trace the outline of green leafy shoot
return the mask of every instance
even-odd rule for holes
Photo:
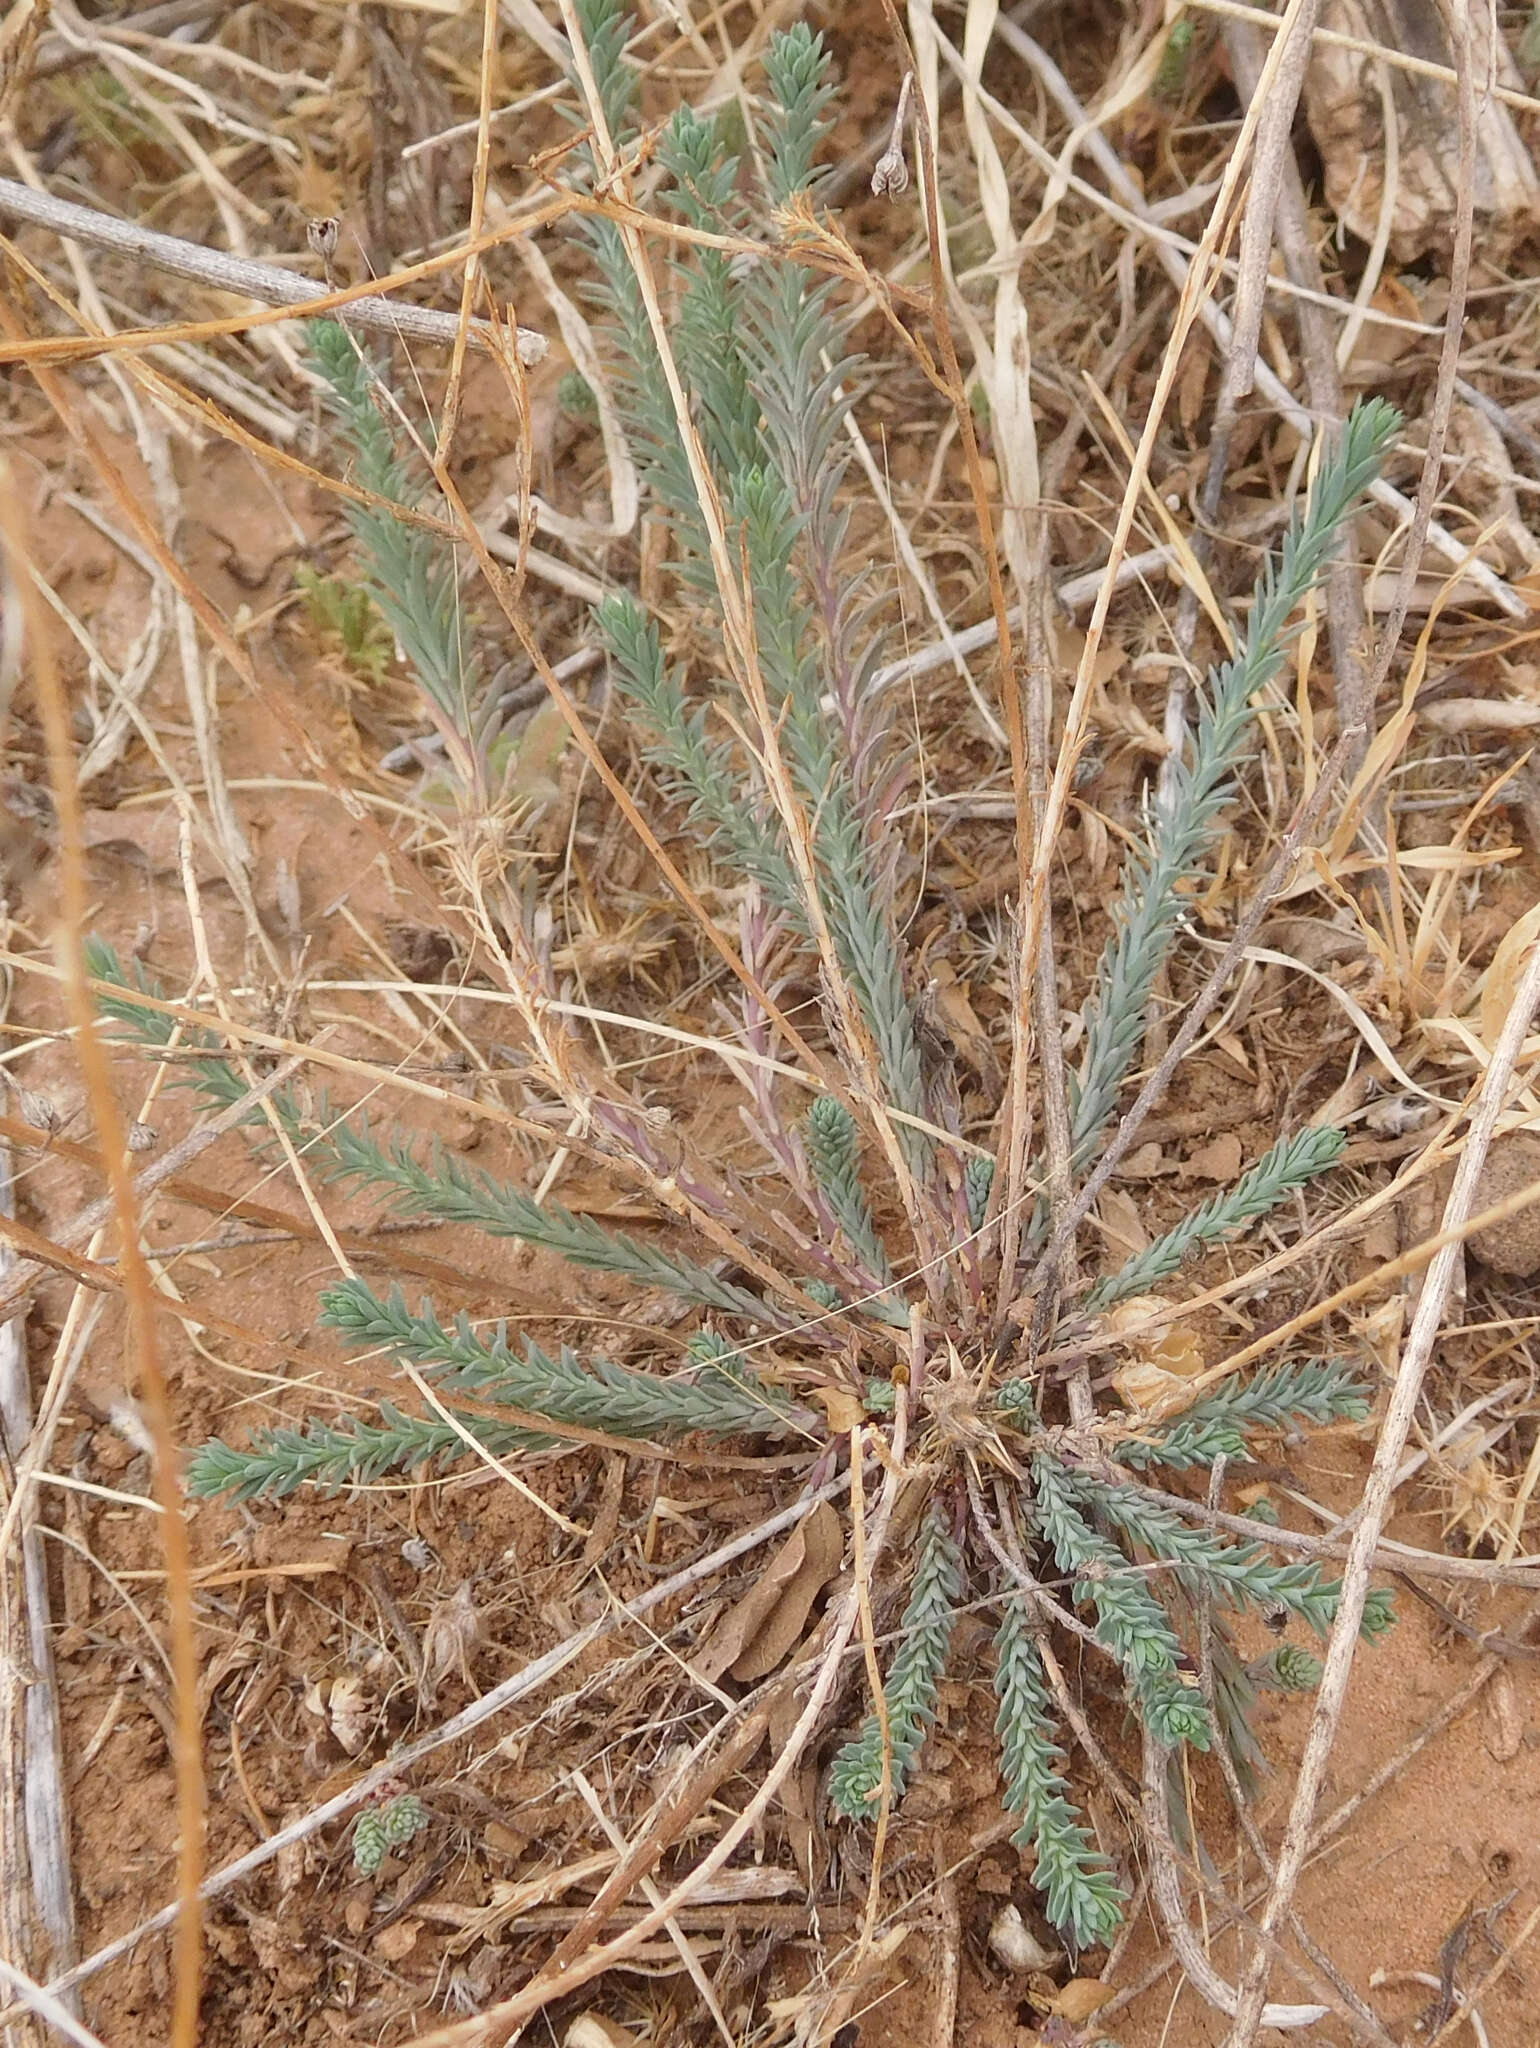
[[[1150,843],[1127,860],[1114,913],[1114,926],[1085,1009],[1086,1037],[1072,1104],[1072,1139],[1076,1166],[1084,1165],[1109,1117],[1142,1037],[1150,994],[1182,921],[1182,885],[1196,874],[1214,839],[1249,742],[1253,700],[1277,677],[1293,633],[1290,621],[1325,571],[1343,526],[1400,428],[1401,416],[1381,399],[1355,403],[1336,451],[1322,467],[1306,513],[1291,523],[1278,558],[1269,561],[1256,585],[1244,643],[1237,654],[1210,672],[1188,756],[1177,764],[1170,801],[1153,820]]]
[[[376,1876],[390,1850],[409,1845],[429,1824],[429,1814],[419,1797],[409,1792],[395,1795],[381,1804],[371,1804],[360,1813],[354,1825],[353,1856],[355,1868],[365,1876]]]
[[[1066,1759],[1055,1738],[1056,1714],[1045,1682],[1040,1655],[1022,1599],[1008,1599],[995,1642],[995,1686],[999,1704],[995,1727],[1000,1744],[1006,1808],[1021,1820],[1013,1841],[1036,1854],[1034,1878],[1051,1922],[1078,1951],[1112,1942],[1122,1921],[1125,1895],[1071,1803],[1062,1768]]]
[[[1060,1569],[1072,1578],[1075,1603],[1092,1605],[1097,1613],[1096,1637],[1117,1659],[1145,1718],[1162,1746],[1175,1749],[1186,1743],[1207,1751],[1213,1739],[1209,1716],[1201,1695],[1185,1676],[1182,1647],[1169,1618],[1145,1578],[1110,1541],[1092,1529],[1079,1512],[1076,1483],[1057,1459],[1042,1454],[1033,1459],[1034,1515]]]
[[[950,1642],[963,1583],[962,1558],[943,1508],[933,1504],[920,1531],[912,1589],[899,1632],[899,1644],[884,1688],[891,1790],[895,1800],[901,1797],[936,1712],[937,1688]],[[882,1725],[874,1713],[856,1738],[838,1754],[830,1777],[830,1794],[837,1808],[850,1818],[865,1818],[879,1794],[883,1779],[884,1746]]]
[[[1174,1470],[1211,1466],[1217,1458],[1244,1459],[1250,1456],[1248,1439],[1255,1434],[1326,1425],[1342,1421],[1362,1422],[1370,1413],[1370,1393],[1361,1379],[1344,1362],[1329,1360],[1273,1367],[1246,1381],[1236,1380],[1221,1386],[1143,1439],[1133,1438],[1117,1446],[1118,1461],[1136,1469],[1159,1464]]]
[[[1117,1271],[1091,1288],[1083,1304],[1088,1311],[1100,1310],[1144,1292],[1176,1272],[1194,1249],[1221,1241],[1247,1223],[1271,1212],[1291,1193],[1329,1169],[1341,1156],[1346,1134],[1338,1130],[1310,1128],[1278,1143],[1230,1189],[1216,1194]]]
[[[498,1453],[560,1449],[594,1431],[644,1442],[677,1440],[682,1435],[785,1434],[798,1427],[784,1400],[743,1369],[702,1351],[689,1374],[664,1379],[597,1358],[582,1363],[565,1347],[553,1356],[527,1339],[515,1350],[502,1324],[489,1339],[477,1334],[464,1314],[447,1327],[427,1303],[413,1316],[398,1288],[383,1299],[356,1277],[323,1295],[323,1321],[358,1342],[384,1347],[396,1360],[409,1360],[449,1396],[471,1396],[484,1405],[512,1407],[557,1426],[548,1434],[523,1422],[505,1424],[450,1409],[453,1419],[409,1417],[381,1403],[382,1424],[313,1425],[304,1431],[281,1428],[260,1432],[248,1449],[236,1450],[214,1439],[191,1462],[187,1481],[194,1495],[283,1496],[304,1482],[335,1489],[465,1452],[467,1439]]]
[[[359,548],[360,585],[384,621],[420,687],[429,712],[467,788],[481,790],[480,751],[484,679],[460,598],[453,543],[404,516],[419,508],[430,480],[398,450],[402,432],[390,415],[381,371],[340,323],[316,319],[306,329],[311,364],[322,382],[329,406],[353,454],[355,481],[386,505],[348,505],[347,518]]]
[[[296,582],[303,594],[306,612],[312,624],[322,633],[339,641],[344,659],[361,677],[377,686],[382,684],[394,655],[394,636],[365,588],[334,575],[324,575],[305,562],[296,566]]]

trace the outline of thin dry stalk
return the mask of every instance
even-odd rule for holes
[[[68,1812],[46,1556],[36,1521],[36,1495],[20,1472],[32,1435],[33,1419],[22,1315],[0,1321],[0,1449],[4,1452],[17,1515],[14,1537],[22,1561],[18,1614],[7,1574],[4,1661],[7,1792],[7,1844],[0,1862],[7,1944],[19,1964],[26,1951],[17,1944],[28,1920],[24,1902],[30,1892],[33,1920],[48,1944],[53,1972],[73,1966],[77,1955]],[[9,1146],[0,1139],[0,1218],[14,1216],[14,1189]],[[0,1283],[4,1283],[17,1263],[8,1249],[0,1244]],[[65,1992],[61,2003],[79,2020],[79,1996]],[[18,1730],[15,1703],[17,1690],[24,1692]],[[13,1799],[19,1804],[23,1827],[15,1829]],[[11,1545],[0,1531],[0,1561]],[[23,1839],[26,1847],[26,1877],[20,1866]]]
[[[963,450],[972,508],[987,572],[1001,705],[1010,751],[1019,890],[1023,904],[1028,899],[1031,815],[1027,787],[1027,746],[1022,703],[1013,674],[1012,623],[1000,562],[992,500],[985,482],[972,412],[946,308],[947,257],[941,222],[932,103],[938,96],[933,63],[920,64],[892,0],[883,0],[884,13],[906,75],[923,76],[927,86],[916,95],[914,126],[929,262],[929,313],[944,375],[944,391],[951,405]],[[1005,1270],[1013,1266],[1020,1229],[1021,1180],[1025,1170],[1029,1125],[1027,1079],[1030,1025],[1029,954],[1022,952],[1023,992],[1013,1011],[1013,1059],[1006,1114],[1009,1132],[1003,1198],[992,1194],[990,1208],[1002,1218]],[[927,60],[939,40],[929,8],[924,9],[922,22]]]
[[[963,1937],[955,1876],[946,1868],[945,1841],[938,1829],[933,1843],[936,1907],[935,1968],[930,2030],[931,2048],[954,2048],[959,2002]]]
[[[1189,1981],[1209,2005],[1232,2015],[1238,2010],[1238,1992],[1216,1971],[1191,1927],[1182,1895],[1178,1854],[1171,1835],[1167,1812],[1167,1753],[1145,1729],[1143,1734],[1144,1788],[1143,1812],[1151,1867],[1150,1887],[1174,1953]],[[1271,2002],[1263,2009],[1263,2023],[1283,2032],[1312,2026],[1328,2016],[1329,2007],[1319,2004],[1288,2004]]]
[[[1070,1106],[1057,987],[1052,904],[1044,898],[1037,955],[1022,962],[1023,977],[1030,975],[1038,1051],[1047,1172],[1048,1215],[1054,1220],[1069,1208],[1072,1196],[1072,1136]],[[1043,819],[1047,803],[1052,697],[1046,593],[1049,531],[1046,519],[1040,519],[1034,547],[1033,576],[1023,596],[1026,622],[1028,776],[1034,824]],[[1041,1349],[1062,1291],[1075,1285],[1073,1243],[1067,1238],[1056,1261],[1044,1264],[1034,1321],[1033,1352]],[[1071,1421],[1078,1428],[1094,1422],[1095,1410],[1088,1366],[1072,1371],[1067,1384]],[[1017,1028],[1014,1051],[1017,1068],[1025,1068],[1028,1036]],[[1002,1271],[1007,1279],[1013,1271],[1014,1261]]]
[[[1300,1949],[1331,1989],[1339,2012],[1359,2039],[1371,2043],[1373,2048],[1398,2048],[1377,2017],[1343,1976],[1324,1949],[1313,1938],[1296,1911],[1290,1911],[1289,1929]],[[1225,1783],[1234,1817],[1263,1877],[1270,1881],[1274,1872],[1271,1855],[1253,1814],[1228,1742],[1215,1743],[1213,1753]],[[1213,1672],[1213,1602],[1211,1594],[1204,1594],[1200,1625],[1199,1674],[1205,1700],[1215,1725],[1219,1725],[1220,1709]],[[1221,1496],[1226,1460],[1221,1456],[1211,1469],[1207,1503],[1212,1510]],[[1205,1891],[1215,1889],[1206,1882]]]
[[[1432,1578],[1534,1589],[1540,1560],[1507,1562],[1417,1550],[1385,1538],[1374,1553],[1374,1568]],[[1142,1482],[1142,1490],[1152,1502],[1183,1514],[1188,1519],[1244,1537],[1255,1537],[1256,1521],[1217,1510]],[[1268,1530],[1267,1546],[1293,1555],[1324,1559],[1343,1559],[1348,1553],[1347,1542],[1280,1528]]]
[[[1480,1998],[1512,1967],[1514,1958],[1540,1925],[1540,1907],[1536,1907],[1531,1912],[1514,1938],[1476,1984],[1460,1994],[1460,2002],[1464,2009],[1452,2013],[1429,2040],[1428,2048],[1441,2048],[1450,2038],[1463,2019],[1474,2014]]]
[[[153,1484],[160,1504],[175,1687],[174,1765],[179,1830],[177,1931],[171,2040],[174,2048],[195,2048],[201,1985],[201,1912],[198,1897],[203,1851],[204,1795],[197,1695],[198,1668],[190,1585],[190,1554],[167,1389],[160,1359],[151,1274],[141,1246],[140,1219],[123,1122],[111,1084],[111,1067],[86,979],[83,940],[89,905],[83,830],[66,700],[53,656],[51,619],[38,599],[29,575],[15,578],[32,661],[34,695],[45,736],[53,798],[58,818],[62,918],[59,941],[78,1054],[113,1199],[129,1326],[130,1352],[155,1448]],[[31,563],[18,501],[11,497],[0,510],[6,549],[18,563]]]
[[[663,1922],[664,1930],[674,1945],[696,1990],[727,2048],[736,2048],[736,2038],[728,2023],[698,1955],[676,1916],[671,1914]],[[618,1854],[625,1854],[625,1839],[603,1806],[596,1791],[584,1773],[576,1770],[573,1780],[584,1802],[602,1831]],[[645,1877],[640,1880],[640,1888],[650,1905],[660,1904],[660,1895],[654,1881]]]
[[[372,286],[341,291],[282,268],[205,248],[49,195],[12,179],[0,179],[0,214],[47,229],[67,239],[120,254],[164,272],[277,307],[327,311],[347,325],[428,345],[454,346],[461,331],[460,317],[383,297]],[[520,328],[517,341],[523,361],[541,361],[549,347],[543,334]],[[492,352],[496,336],[489,322],[470,322],[467,332],[483,351]],[[469,249],[438,260],[437,267],[452,267],[463,257],[469,267],[486,240],[479,232]]]
[[[1347,33],[1316,27],[1312,40],[1379,61],[1412,74],[1442,83],[1458,84],[1458,70],[1408,51],[1398,51]],[[1242,0],[1189,0],[1194,7],[1222,17],[1242,21],[1275,33],[1279,26],[1279,18],[1262,9],[1242,4]],[[1494,99],[1519,111],[1540,113],[1540,98],[1496,84],[1491,89]]]
[[[476,152],[468,233],[473,244],[483,235],[489,177],[493,80],[497,65],[497,35],[500,14],[495,0],[483,0]],[[450,371],[444,399],[436,452],[441,463],[448,468],[459,423],[466,352],[473,324],[472,312],[480,271],[478,255],[467,254]],[[520,342],[514,351],[521,362],[531,361]],[[523,473],[527,481],[529,470],[526,463]]]
[[[1259,1925],[1262,1935],[1273,1935],[1288,1914],[1307,1851],[1311,1823],[1346,1697],[1375,1549],[1390,1508],[1394,1481],[1441,1323],[1458,1256],[1458,1240],[1452,1240],[1435,1255],[1420,1293],[1363,1498],[1362,1518],[1350,1546],[1339,1605],[1328,1645],[1324,1672],[1269,1897]],[[1487,1071],[1466,1144],[1444,1212],[1443,1230],[1454,1231],[1470,1216],[1474,1194],[1531,1020],[1540,999],[1540,950],[1532,954]],[[1250,2048],[1261,2014],[1269,1958],[1263,1948],[1247,1967],[1240,1988],[1240,2007],[1226,2048]]]
[[[20,2008],[31,2012],[65,2039],[76,2044],[78,2048],[105,2048],[105,2044],[83,2024],[72,2007],[46,1987],[38,1985],[0,1957],[0,1984],[10,1992]]]

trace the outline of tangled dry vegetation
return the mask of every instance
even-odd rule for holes
[[[1409,0],[1307,6],[729,7],[171,0],[134,15],[22,0],[2,24],[5,411],[0,1266],[4,2025],[16,2040],[759,2042],[1085,2043],[1531,2041],[1540,1903],[1534,1282],[1540,1271],[1540,811],[1534,251],[1540,244],[1532,24]]]

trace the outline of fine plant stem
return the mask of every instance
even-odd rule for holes
[[[338,290],[280,267],[233,256],[225,251],[184,241],[34,189],[15,180],[0,178],[0,214],[46,228],[72,241],[121,253],[163,272],[274,306],[325,314],[352,327],[430,346],[453,347],[461,325],[455,315],[383,296],[376,285]],[[530,365],[543,359],[549,348],[545,337],[534,330],[519,328],[516,341],[521,360]],[[497,346],[488,323],[472,319],[469,330],[473,343],[489,351]],[[441,262],[444,269],[459,265],[465,253],[457,249]],[[430,266],[413,266],[419,276]]]

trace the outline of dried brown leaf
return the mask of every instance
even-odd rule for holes
[[[1058,1990],[1051,2004],[1052,2015],[1081,2025],[1116,1996],[1116,1988],[1098,1980],[1074,1978]]]
[[[480,1641],[480,1617],[467,1582],[462,1583],[451,1599],[436,1604],[423,1637],[423,1667],[418,1696],[426,1706],[435,1702],[440,1683],[457,1670],[468,1686],[472,1685],[471,1662]]]
[[[761,1679],[775,1668],[801,1637],[815,1599],[838,1571],[845,1546],[839,1515],[826,1500],[811,1510],[771,1559],[756,1582],[717,1625],[694,1663],[704,1678],[713,1683],[725,1672],[742,1681]]]

